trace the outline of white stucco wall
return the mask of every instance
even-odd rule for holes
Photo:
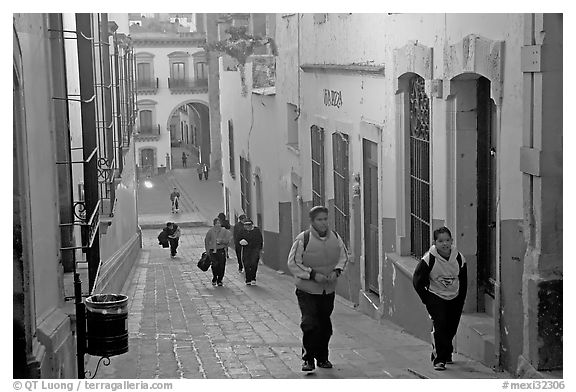
[[[220,60],[220,105],[221,111],[223,182],[230,192],[230,203],[231,217],[242,214],[242,210],[240,194],[240,156],[247,158],[251,166],[251,196],[253,220],[256,220],[257,200],[255,183],[253,174],[260,170],[260,177],[262,184],[264,230],[278,232],[279,169],[282,165],[280,154],[280,145],[278,141],[282,134],[283,128],[278,120],[277,100],[275,96],[265,96],[249,93],[244,98],[241,94],[240,71],[224,71]],[[233,121],[234,136],[235,178],[230,175],[228,121]],[[250,62],[246,66],[246,84],[250,87],[252,80]]]

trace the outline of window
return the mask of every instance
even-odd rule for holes
[[[311,146],[312,168],[312,188],[313,206],[324,205],[325,201],[324,196],[324,151],[324,132],[323,128],[320,128],[315,125],[311,126]]]
[[[289,145],[297,149],[299,144],[298,137],[298,113],[296,105],[291,104],[287,103],[287,119],[288,145]]]
[[[242,157],[240,157],[240,169],[241,191],[241,205],[243,210],[247,217],[251,218],[251,207],[250,170],[250,165],[249,161]]]
[[[416,76],[409,81],[409,106],[410,116],[409,120],[410,132],[409,154],[410,158],[410,212],[411,254],[419,259],[428,249],[430,245],[430,184],[429,151],[430,145],[429,122],[429,100],[425,93],[424,86],[424,78]]]
[[[326,22],[328,18],[328,14],[326,13],[314,13],[313,15],[313,19],[315,24],[322,24]]]
[[[140,133],[152,133],[152,111],[150,110],[142,110],[140,113]]]
[[[137,65],[137,75],[138,85],[141,86],[147,86],[150,82],[152,78],[151,68],[151,64],[149,63],[140,63],[138,64]]]
[[[171,64],[171,78],[176,82],[185,80],[185,64],[182,62],[175,62]]]
[[[350,232],[349,223],[349,181],[349,136],[336,131],[332,136],[333,148],[334,185],[335,209],[335,228],[342,238],[347,246],[349,245],[349,236]]]
[[[196,80],[203,80],[207,79],[207,67],[206,63],[202,62],[199,62],[195,64],[195,74]]]
[[[234,139],[233,124],[232,120],[228,120],[229,141],[229,156],[230,172],[233,178],[234,176],[235,178],[235,166],[234,145]]]

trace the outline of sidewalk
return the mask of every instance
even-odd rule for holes
[[[195,168],[181,168],[171,170],[165,174],[153,177],[148,180],[151,184],[151,188],[145,187],[145,179],[139,180],[138,193],[138,204],[139,224],[143,229],[164,227],[167,221],[177,222],[182,227],[191,227],[205,225],[212,225],[212,221],[224,208],[222,185],[217,171],[211,172],[208,181],[199,181]],[[169,196],[175,186],[181,194],[180,201],[180,212],[176,214],[171,214],[171,206]]]
[[[330,358],[334,365],[334,370],[318,369],[309,376],[300,371],[301,340],[300,319],[292,278],[261,265],[258,272],[258,286],[246,286],[233,258],[228,261],[223,287],[211,287],[211,272],[202,272],[195,265],[203,250],[203,239],[207,228],[184,228],[177,258],[171,259],[167,250],[158,247],[155,230],[143,230],[144,248],[125,291],[130,297],[128,326],[130,351],[123,355],[111,358],[110,366],[100,368],[97,378],[308,378],[495,378],[504,376],[460,355],[454,355],[455,363],[443,372],[434,371],[429,361],[430,345],[404,332],[394,324],[384,321],[379,323],[337,300],[333,316],[334,333],[330,346]],[[97,358],[92,358],[86,370],[94,370]]]

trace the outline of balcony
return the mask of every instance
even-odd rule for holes
[[[208,79],[198,79],[194,80],[182,79],[178,79],[168,78],[168,86],[172,94],[176,94],[197,93],[199,94],[208,92]]]
[[[160,138],[160,124],[154,125],[148,125],[140,126],[134,134],[134,140],[139,142],[150,141],[158,141]]]
[[[138,79],[136,83],[137,87],[137,92],[140,94],[146,95],[151,94],[156,94],[158,89],[159,83],[159,82],[158,78],[151,78],[149,79]]]

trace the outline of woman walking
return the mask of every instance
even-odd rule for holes
[[[231,235],[229,231],[221,226],[220,218],[215,218],[213,221],[214,226],[207,232],[205,239],[205,249],[211,260],[212,264],[212,272],[213,274],[212,285],[224,286],[222,281],[224,276],[226,263],[226,249],[229,245],[231,241]]]

